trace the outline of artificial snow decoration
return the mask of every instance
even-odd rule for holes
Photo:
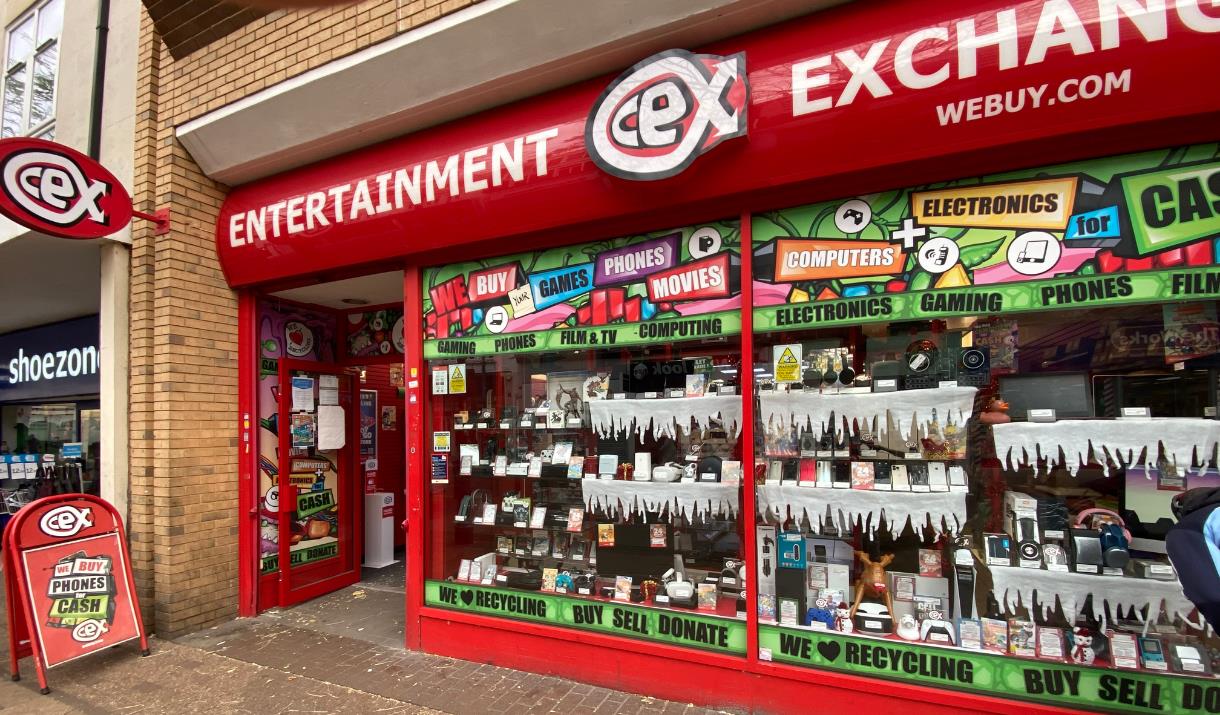
[[[1175,613],[1185,618],[1195,606],[1183,594],[1180,582],[1133,578],[1102,576],[1072,572],[1041,570],[1007,566],[990,566],[994,592],[1013,614],[1020,604],[1033,611],[1035,591],[1039,597],[1038,605],[1045,613],[1054,610],[1056,593],[1068,623],[1076,621],[1078,609],[1085,604],[1087,597],[1093,596],[1094,610],[1104,601],[1113,609],[1142,608],[1149,605],[1151,617],[1155,620],[1161,600],[1165,600],[1165,610],[1172,617]]]
[[[618,511],[628,513],[644,509],[651,511],[660,511],[668,505],[671,517],[684,514],[691,520],[698,514],[711,515],[722,514],[735,515],[738,509],[739,486],[712,482],[681,483],[641,482],[614,480],[600,480],[586,479],[581,482],[583,495],[591,511],[600,508],[612,513]]]
[[[710,429],[717,420],[727,430],[733,429],[735,435],[740,433],[742,420],[742,406],[741,397],[736,395],[680,398],[601,400],[588,402],[593,427],[603,438],[633,429],[641,440],[651,429],[656,437],[666,435],[676,439],[678,429],[688,433],[692,419],[701,430]]]
[[[1144,454],[1144,462],[1150,470],[1158,463],[1158,443],[1164,446],[1165,457],[1182,472],[1186,472],[1192,463],[1204,464],[1211,458],[1220,435],[1220,421],[1186,418],[1150,418],[1145,419],[1091,420],[1065,420],[1049,423],[1015,422],[992,426],[996,455],[1000,460],[1015,466],[1041,458],[1057,464],[1062,450],[1066,468],[1074,475],[1080,467],[1088,464],[1091,444],[1095,461],[1104,466],[1106,461],[1105,451],[1109,451],[1115,461],[1128,466]],[[1191,459],[1197,450],[1197,459]]]
[[[808,391],[765,393],[760,396],[761,419],[768,429],[790,425],[815,429],[829,429],[832,413],[839,427],[844,419],[861,423],[869,430],[884,426],[876,431],[887,434],[896,429],[904,440],[914,440],[927,436],[927,425],[932,421],[934,410],[939,420],[962,425],[972,416],[977,387],[951,387],[936,389],[921,389],[882,393],[864,392],[821,393]]]
[[[759,512],[765,516],[772,516],[781,521],[787,518],[789,509],[794,518],[806,517],[814,531],[821,534],[821,522],[828,516],[841,532],[849,532],[858,518],[868,527],[870,537],[876,532],[883,513],[889,533],[896,539],[909,519],[918,531],[930,517],[936,534],[955,533],[966,520],[966,494],[959,492],[903,492],[802,487],[784,484],[769,484],[756,487]]]

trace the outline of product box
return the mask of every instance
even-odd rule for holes
[[[1008,652],[1008,625],[1006,621],[1000,619],[982,618],[981,622],[982,626],[982,642],[984,650],[1004,654]]]
[[[1009,654],[1024,657],[1035,657],[1037,650],[1037,629],[1034,621],[1015,618],[1008,619],[1008,626]]]
[[[1037,649],[1036,656],[1041,659],[1058,661],[1062,661],[1065,656],[1065,639],[1063,629],[1045,626],[1039,626],[1037,630]]]
[[[769,596],[771,600],[772,620],[774,619],[775,578],[778,561],[778,543],[776,537],[776,527],[761,525],[756,527],[756,562],[758,570],[758,590],[760,597],[760,610],[762,596]]]
[[[940,550],[934,549],[924,549],[920,548],[918,554],[920,576],[929,577],[939,577],[943,576],[942,569],[942,555]]]
[[[854,552],[851,544],[843,540],[823,537],[808,537],[806,541],[807,555],[808,560],[813,562],[852,565],[854,560]]]
[[[778,535],[779,539],[778,545],[779,549],[778,564],[780,568],[800,569],[803,573],[806,565],[805,539],[799,532],[783,532]]]

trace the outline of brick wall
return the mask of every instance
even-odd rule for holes
[[[314,10],[273,12],[176,61],[169,53],[146,13],[142,21],[137,102],[136,158],[133,196],[138,210],[171,210],[171,232],[157,237],[147,223],[136,222],[132,255],[130,416],[131,422],[131,534],[133,563],[146,619],[164,637],[196,630],[237,615],[238,517],[237,299],[226,287],[214,253],[215,222],[227,188],[206,178],[173,135],[177,125],[312,68],[428,22],[478,0],[373,0]]]

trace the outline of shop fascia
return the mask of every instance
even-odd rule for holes
[[[448,230],[471,210],[504,212],[494,226],[467,226],[453,238],[458,242],[539,230],[548,210],[559,223],[581,223],[622,213],[607,208],[606,173],[621,179],[652,180],[672,177],[724,140],[751,134],[750,148],[731,161],[709,162],[701,188],[684,185],[664,194],[678,202],[756,189],[758,171],[781,170],[787,181],[814,179],[866,165],[886,164],[915,150],[896,136],[879,138],[869,103],[889,97],[884,115],[912,130],[944,131],[926,136],[929,147],[942,139],[963,146],[1053,134],[1058,126],[1136,111],[1167,117],[1180,109],[1159,109],[1165,94],[1183,95],[1181,63],[1196,55],[1205,37],[1220,32],[1220,15],[1198,0],[1046,0],[1041,3],[1001,4],[967,15],[950,11],[941,20],[911,13],[884,16],[902,30],[879,38],[853,28],[871,26],[873,9],[855,6],[798,20],[774,31],[742,36],[735,55],[698,55],[675,49],[646,59],[610,83],[596,82],[536,98],[494,115],[426,132],[352,154],[295,174],[290,181],[274,178],[237,189],[225,203],[216,232],[221,261],[234,286],[334,266],[335,257],[306,239],[337,225],[364,231],[370,243],[349,256],[352,264],[390,257],[383,239],[402,229],[393,216],[419,208],[412,217],[420,236]],[[645,197],[627,181],[620,185],[640,211],[661,201],[652,191]],[[1215,111],[1198,91],[1183,94],[1191,111]],[[467,138],[479,125],[501,137],[472,145]],[[1023,116],[1024,111],[1049,109],[1045,128]],[[815,49],[820,38],[842,36],[841,45]],[[1140,49],[1161,42],[1167,50],[1152,57]],[[806,166],[793,166],[792,156],[817,157]],[[587,118],[573,116],[572,106],[589,107]],[[835,143],[828,145],[820,129],[835,131]],[[790,131],[809,123],[800,137]],[[662,95],[674,101],[649,104]],[[835,126],[817,124],[823,116]]]
[[[16,356],[8,361],[8,383],[14,385],[30,382],[46,381],[97,374],[98,364],[98,352],[96,344],[44,352],[26,354],[24,347],[19,347]]]
[[[854,47],[792,64],[791,96],[793,117],[848,105],[866,93],[873,99],[895,95],[895,89],[920,90],[934,87],[949,81],[972,79],[980,74],[980,52],[996,52],[995,72],[1043,63],[1053,48],[1068,47],[1075,57],[1121,48],[1125,21],[1136,31],[1127,40],[1150,43],[1169,39],[1169,15],[1173,12],[1186,30],[1199,33],[1220,33],[1220,17],[1203,13],[1198,0],[1097,0],[1093,2],[1050,0],[1043,2],[1035,26],[1021,25],[1016,8],[1002,9],[981,19],[972,17],[920,29],[905,35],[878,39],[861,55]],[[893,79],[890,83],[877,71],[882,58],[891,46],[895,47],[892,57]],[[1131,81],[1130,69],[1120,69],[1101,80],[1114,86]],[[1035,102],[1042,101],[1046,85],[1026,88]],[[932,60],[943,53],[946,42],[949,48],[948,56],[938,62]],[[1096,25],[1097,42],[1088,26]]]

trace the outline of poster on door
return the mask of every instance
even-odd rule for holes
[[[1220,280],[1215,271],[1220,227],[1220,144],[1205,144],[1097,159],[927,185],[753,215],[755,329],[769,331],[852,324],[867,320],[901,320],[1142,302],[1220,297]]]

